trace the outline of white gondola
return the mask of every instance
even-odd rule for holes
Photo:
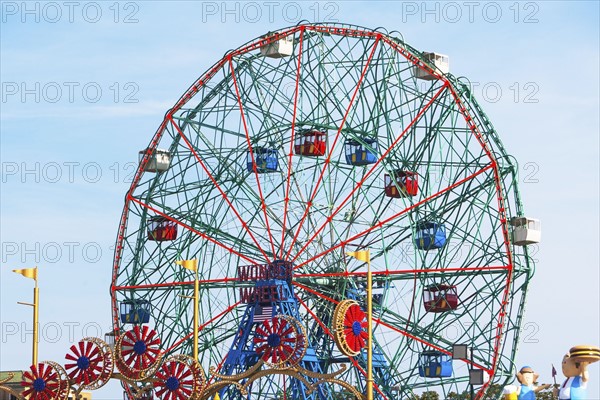
[[[443,74],[447,74],[449,71],[449,56],[436,53],[430,53],[424,52],[423,57],[428,61],[435,66],[436,72],[440,72]],[[426,80],[431,80],[438,79],[436,76],[421,68],[417,65],[414,66],[415,74],[416,78]]]
[[[513,227],[512,234],[513,245],[524,246],[541,242],[541,220],[524,217],[513,217],[510,221],[511,226]]]
[[[147,149],[139,152],[139,161],[141,162],[147,152],[152,152],[149,160],[144,169],[144,171],[149,172],[154,172],[159,173],[167,171],[169,168],[171,160],[171,156],[170,152],[166,150],[157,149],[155,150]]]
[[[283,38],[272,42],[266,45],[261,46],[260,50],[262,55],[267,57],[274,58],[279,58],[286,57],[291,55],[293,51],[293,35],[288,36]]]
[[[117,340],[118,332],[117,334],[114,330],[109,332],[104,335],[104,340],[108,345],[110,348],[114,350],[116,341]]]

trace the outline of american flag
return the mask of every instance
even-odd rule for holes
[[[273,306],[263,306],[257,305],[254,311],[253,322],[255,323],[262,322],[264,321],[272,318],[273,308]]]

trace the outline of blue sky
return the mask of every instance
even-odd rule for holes
[[[599,2],[591,2],[279,2],[78,2],[74,4],[6,1],[1,3],[0,68],[2,91],[0,120],[2,178],[0,224],[2,248],[0,276],[2,336],[0,343],[0,370],[27,368],[30,348],[30,310],[14,302],[30,300],[32,284],[9,270],[40,265],[42,339],[39,358],[61,361],[71,342],[85,336],[101,336],[110,326],[109,291],[113,246],[125,193],[140,149],[146,146],[165,114],[190,84],[227,51],[269,31],[296,24],[301,20],[348,23],[399,31],[414,48],[450,55],[451,73],[467,77],[476,84],[474,93],[498,131],[508,152],[520,160],[520,187],[527,214],[542,219],[544,239],[535,256],[538,261],[528,300],[517,365],[530,364],[540,373],[542,382],[551,382],[551,364],[558,366],[564,353],[573,345],[585,343],[600,345],[599,276]],[[600,376],[598,364],[593,364],[589,398],[600,399]],[[93,395],[101,399],[119,398],[119,388],[112,384]]]

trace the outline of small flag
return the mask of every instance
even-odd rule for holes
[[[34,268],[20,269],[13,270],[13,272],[20,274],[25,277],[33,279],[37,281],[37,267]]]
[[[214,400],[220,400],[220,398],[219,393],[216,393],[213,399]]]
[[[262,306],[258,305],[255,310],[253,319],[253,323],[264,322],[262,321],[268,320],[272,318],[273,308],[273,306]]]
[[[555,376],[556,378],[557,372],[553,364],[552,365],[552,375],[553,379]]]
[[[355,258],[360,261],[366,262],[370,262],[370,255],[369,250],[362,250],[364,251],[348,252],[346,253],[347,255]]]
[[[194,259],[190,260],[179,260],[175,261],[176,264],[181,266],[189,270],[196,271],[198,266],[198,261],[197,259]]]

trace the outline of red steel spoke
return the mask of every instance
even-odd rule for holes
[[[413,335],[406,331],[395,327],[385,322],[378,318],[373,317],[373,321],[407,337],[446,354],[451,355],[451,351],[449,351],[439,347],[436,345],[418,337]],[[293,282],[294,285],[317,296],[330,302],[334,304],[338,304],[340,302],[331,298],[316,291],[296,282]],[[483,369],[483,367],[475,363],[471,363],[471,364]]]
[[[176,223],[184,228],[193,232],[204,239],[238,256],[248,262],[252,264],[257,264],[258,262],[249,258],[242,254],[236,251],[231,247],[227,246],[216,240],[199,231],[184,223],[175,219],[153,207],[132,196],[129,196],[131,200],[143,207],[156,213]]]
[[[424,114],[431,106],[436,99],[444,92],[447,87],[445,84],[432,97],[419,111],[415,117],[398,136],[387,149],[369,169],[360,182],[358,182],[352,190],[343,200],[320,227],[313,234],[306,242],[302,248],[298,251],[292,262],[296,260],[301,254],[320,233],[324,229],[333,222],[333,217],[338,214],[349,200],[351,199],[355,192],[361,188],[363,184],[376,169],[389,153],[421,118]]]
[[[488,165],[479,171],[474,173],[467,177],[466,177],[450,186],[420,201],[389,217],[388,218],[373,225],[369,228],[363,231],[358,233],[349,239],[343,241],[320,253],[306,261],[294,267],[296,269],[301,267],[341,247],[343,247],[357,239],[362,237],[374,230],[379,228],[387,223],[392,221],[406,213],[414,209],[436,197],[437,197],[474,178],[493,167],[492,165]]]
[[[158,283],[148,284],[134,285],[130,285],[114,286],[112,290],[125,290],[138,289],[157,288],[161,288],[177,286],[193,286],[195,281],[177,281],[179,282]],[[211,279],[199,279],[198,281],[200,285],[206,285],[216,283],[220,283],[239,282],[239,278],[229,278],[225,278]]]
[[[441,268],[419,269],[390,270],[380,271],[372,271],[372,276],[383,276],[408,275],[425,273],[446,272],[456,272],[499,271],[503,271],[510,270],[511,266],[480,266],[482,267],[452,268]],[[312,277],[310,278],[331,277],[350,277],[367,276],[367,272],[341,272],[339,273],[316,273],[294,274],[294,277],[301,278]]]
[[[305,220],[312,205],[312,203],[317,194],[321,182],[329,166],[333,150],[337,142],[338,141],[347,118],[354,104],[354,101],[361,87],[365,75],[370,65],[373,56],[377,48],[381,35],[378,35],[373,45],[370,53],[363,69],[345,113],[332,144],[328,150],[328,154],[323,167],[312,192],[310,197],[307,202],[303,215],[299,223],[295,234],[286,256],[288,259],[293,249],[293,247],[299,236],[302,230],[302,227]],[[292,261],[296,259],[297,255]]]
[[[203,324],[198,327],[199,334],[205,327],[209,325],[216,320],[220,318],[226,314],[230,312],[239,305],[241,304],[241,301],[238,301],[209,320]],[[193,336],[193,331],[191,332],[169,347],[165,352],[168,353],[170,352],[182,343]]]
[[[269,224],[269,219],[266,211],[267,207],[265,203],[265,199],[261,188],[259,176],[250,139],[249,131],[247,125],[244,111],[235,73],[233,66],[231,53],[229,56],[229,64],[232,78],[238,102],[241,117],[246,137],[248,148],[251,158],[255,177],[261,203],[261,208],[264,215],[266,227],[272,250],[272,255],[276,255],[273,238],[271,232]]]
[[[205,164],[197,153],[188,139],[175,122],[172,118],[170,120],[172,124],[178,132],[180,136],[184,141],[189,149],[192,153],[197,161],[203,169],[221,195],[223,199],[236,216],[239,221],[240,221],[241,225],[246,231],[249,235],[259,250],[265,258],[266,262],[269,262],[269,258],[260,245],[252,232],[237,210],[227,196],[225,192],[221,187],[208,169]]]
[[[293,154],[296,124],[297,106],[299,91],[299,82],[301,74],[301,61],[304,33],[304,28],[300,31],[299,49],[298,54],[296,76],[294,100],[290,145],[288,157],[288,164],[287,179],[284,202],[284,208],[282,228],[282,237],[280,245],[280,257],[283,257],[283,253],[285,250],[285,235],[288,212],[291,175],[292,160]]]

